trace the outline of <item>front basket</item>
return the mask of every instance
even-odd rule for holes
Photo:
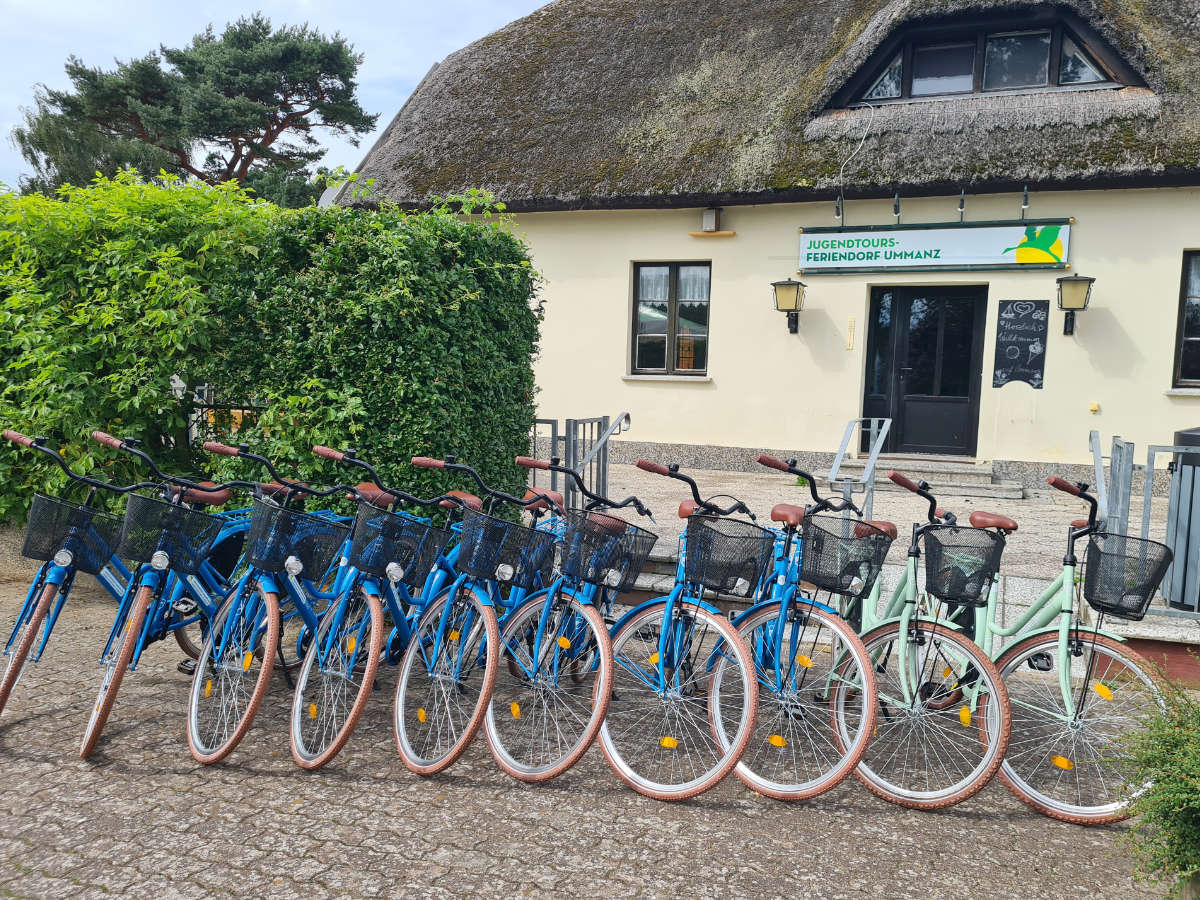
[[[686,542],[684,553],[684,578],[686,582],[700,585],[720,593],[746,597],[752,593],[772,562],[775,536],[772,532],[744,520],[705,515],[693,515],[688,518],[685,532]]]
[[[1088,603],[1098,612],[1133,621],[1141,620],[1145,615],[1156,591],[1172,561],[1172,552],[1167,546],[1157,542],[1124,535],[1108,533],[1091,534],[1086,555],[1083,594]]]
[[[802,579],[819,589],[853,598],[861,598],[871,590],[880,573],[892,542],[890,535],[867,522],[835,515],[812,515],[804,518],[802,537]]]

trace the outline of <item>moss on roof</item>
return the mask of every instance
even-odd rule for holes
[[[1095,29],[1145,81],[1147,87],[1044,95],[991,95],[845,111],[825,109],[831,98],[897,27],[955,14],[1020,12],[1045,4],[1000,0],[558,0],[455,53],[431,71],[360,166],[361,177],[374,179],[373,192],[410,205],[473,187],[489,189],[515,209],[641,206],[804,199],[844,190],[850,195],[977,190],[1025,183],[1046,186],[1200,183],[1200,2],[1196,0],[1063,0],[1054,6],[1073,12]],[[839,169],[870,125],[866,143],[839,180]]]

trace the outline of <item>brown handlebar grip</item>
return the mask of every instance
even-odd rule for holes
[[[669,469],[664,465],[649,460],[639,459],[636,463],[636,467],[645,471],[655,474],[666,476],[670,474]]]
[[[763,466],[778,470],[783,472],[790,473],[789,467],[785,462],[765,454],[760,454],[756,457],[756,461]]]
[[[91,433],[91,437],[100,444],[107,446],[113,449],[121,449],[122,444],[121,440],[103,431],[96,430]]]
[[[518,456],[515,460],[516,465],[530,469],[548,470],[550,466],[548,462],[525,456]]]
[[[7,440],[18,444],[28,448],[33,446],[33,439],[13,430],[6,429],[2,433],[3,438]]]
[[[341,461],[346,457],[344,453],[322,445],[313,445],[312,452],[317,456],[334,461]]]
[[[203,443],[202,447],[207,452],[234,457],[239,456],[239,450],[235,448],[216,441],[208,441]]]
[[[893,470],[888,472],[888,477],[893,483],[914,493],[918,493],[920,489],[916,483],[903,474]]]
[[[1051,486],[1059,490],[1074,496],[1080,496],[1080,489],[1074,484],[1058,476],[1052,476],[1047,479],[1047,483]]]
[[[411,460],[411,464],[415,467],[421,468],[438,469],[445,469],[445,461],[428,457],[418,456],[414,456]]]

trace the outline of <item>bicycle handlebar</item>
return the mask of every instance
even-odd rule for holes
[[[515,460],[516,465],[531,469],[555,471],[563,473],[572,477],[581,493],[594,502],[612,509],[624,508],[632,505],[639,514],[653,519],[651,512],[636,496],[631,496],[618,503],[600,495],[594,493],[587,488],[580,473],[573,469],[559,464],[557,460],[547,461],[525,456],[518,456]]]
[[[319,457],[338,462],[345,460],[347,454],[322,445],[313,445],[312,452]]]
[[[1047,479],[1047,483],[1056,489],[1079,498],[1088,486],[1081,483],[1072,483],[1058,476],[1052,476]]]
[[[437,469],[464,472],[469,473],[482,492],[491,498],[516,505],[526,509],[543,502],[560,511],[558,504],[550,497],[543,494],[537,494],[529,500],[521,499],[501,491],[488,487],[474,468],[466,464],[457,462],[456,457],[450,456],[443,460],[424,456],[414,456],[411,460],[412,465],[419,468]]]
[[[1089,504],[1088,525],[1077,533],[1072,529],[1072,544],[1076,537],[1095,531],[1097,526],[1098,500],[1088,492],[1088,484],[1081,482],[1072,483],[1058,476],[1052,476],[1046,479],[1048,484],[1058,490],[1083,500]]]
[[[239,449],[216,441],[207,441],[203,443],[202,448],[206,451],[215,454],[236,457],[240,455]]]
[[[711,501],[713,497],[706,500],[700,496],[697,484],[691,477],[679,472],[679,466],[676,462],[668,466],[640,458],[635,465],[645,471],[683,481],[689,485],[694,502],[713,515],[726,516],[741,512],[747,515],[751,521],[756,521],[756,517],[750,509],[741,501],[731,497],[735,502],[730,507],[723,509]]]
[[[32,449],[35,445],[33,439],[11,429],[5,429],[2,433],[3,438],[20,445]]]
[[[212,484],[206,485],[163,472],[150,456],[136,446],[138,442],[115,437],[105,432],[97,430],[91,433],[91,437],[100,444],[135,456],[145,462],[156,476],[166,483],[192,491],[210,495],[218,495],[233,487],[257,488],[254,483],[235,480],[221,484]],[[221,499],[217,505],[226,501]]]
[[[828,510],[839,512],[851,507],[856,513],[861,514],[857,506],[850,501],[845,499],[840,507],[834,508],[833,501],[822,499],[819,495],[816,488],[816,479],[809,473],[797,467],[795,458],[784,462],[766,454],[759,454],[756,458],[757,462],[763,466],[804,478],[816,507],[808,512],[813,513]]]
[[[122,441],[118,439],[107,433],[99,430],[95,430],[91,432],[91,437],[98,442],[113,449],[121,450]]]
[[[339,462],[344,462],[367,471],[370,475],[373,483],[383,491],[403,502],[424,506],[435,506],[449,499],[461,507],[467,505],[459,498],[449,494],[443,494],[428,500],[422,499],[402,490],[389,487],[382,483],[375,468],[349,451],[340,451],[321,445],[312,446],[312,452],[319,457]],[[364,499],[356,487],[349,490],[359,499]]]
[[[954,524],[955,519],[952,514],[939,515],[943,510],[938,510],[936,498],[932,493],[929,484],[923,480],[915,482],[898,471],[890,470],[887,477],[894,483],[914,493],[928,501],[927,521],[931,524],[938,524],[939,520],[946,519],[948,524]]]

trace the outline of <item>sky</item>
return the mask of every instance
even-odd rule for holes
[[[13,146],[10,132],[21,120],[20,107],[31,106],[36,83],[55,88],[69,87],[63,67],[69,55],[79,56],[87,65],[113,69],[115,59],[128,60],[160,46],[181,47],[211,23],[218,32],[225,23],[261,10],[275,25],[307,23],[327,34],[338,32],[366,57],[359,71],[359,100],[368,112],[380,114],[376,133],[363,137],[358,149],[337,137],[322,140],[329,150],[321,164],[354,168],[432,65],[458,49],[543,5],[545,0],[299,0],[250,0],[245,4],[196,0],[189,3],[137,0],[0,0],[0,153],[0,183],[14,187],[29,168]]]

